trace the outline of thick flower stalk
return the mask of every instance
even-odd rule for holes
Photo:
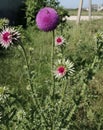
[[[46,32],[51,31],[53,31],[53,36],[51,48],[51,70],[53,70],[54,60],[54,53],[55,39],[55,35],[54,31],[59,23],[59,16],[56,11],[55,9],[48,7],[47,7],[40,9],[40,10],[37,14],[36,19],[36,23],[39,29]],[[53,73],[51,73],[51,75],[53,86],[53,94],[54,96],[55,84],[55,79]]]
[[[37,14],[36,19],[36,23],[39,29],[45,31],[46,32],[54,30],[57,26],[59,22],[59,17],[55,9],[48,7],[44,7],[46,8],[42,8]]]
[[[9,46],[15,44],[17,41],[18,43],[18,41],[20,38],[20,34],[16,29],[12,28],[4,28],[0,33],[0,42],[1,46],[7,49]]]

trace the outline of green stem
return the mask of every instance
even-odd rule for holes
[[[52,94],[51,95],[53,99],[53,103],[55,106],[54,102],[55,104],[54,99],[55,101],[55,79],[54,75],[52,71],[53,71],[54,63],[54,53],[55,39],[55,33],[53,29],[52,43],[51,54],[51,71],[52,85]],[[51,130],[54,130],[54,119],[52,118],[51,126]]]
[[[96,57],[95,55],[93,62],[91,66],[91,69],[93,69],[98,59],[97,55]]]
[[[51,52],[51,70],[53,69],[54,61],[54,49],[55,41],[54,43],[55,33],[53,29],[52,43]],[[51,73],[53,79],[53,73],[51,71]]]
[[[33,102],[37,109],[38,113],[42,112],[41,113],[41,115],[47,125],[48,125],[48,121],[47,121],[45,116],[42,111],[42,109],[40,105],[39,101],[34,93],[34,90],[31,78],[32,78],[30,73],[30,69],[27,56],[25,49],[22,45],[23,44],[19,44],[21,47],[23,51],[25,60],[26,62],[28,75],[29,82],[31,89],[31,94],[33,101]],[[39,110],[38,111],[38,109],[39,109]]]
[[[61,32],[61,36],[63,33],[63,26],[61,21],[61,28],[60,26],[61,30],[60,28]]]
[[[27,56],[25,49],[22,44],[19,44],[21,47],[23,51],[25,60],[26,62],[28,75],[29,82],[32,92],[34,92],[33,87],[33,85],[31,79],[30,69]]]
[[[53,33],[52,44],[51,57],[51,73],[53,85],[53,94],[52,95],[54,100],[55,96],[55,79],[54,75],[52,71],[53,71],[54,63],[54,51],[55,39],[55,33],[53,29]]]
[[[65,84],[63,84],[64,82],[62,80],[62,86],[63,88],[61,100],[60,104],[58,108],[59,108],[58,111],[58,116],[59,118],[62,107],[63,101],[65,97],[65,93],[67,89],[68,83],[68,82],[67,80]]]
[[[6,128],[8,130],[10,130],[8,122]]]

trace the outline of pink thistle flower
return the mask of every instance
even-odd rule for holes
[[[16,42],[20,39],[20,33],[19,33],[13,28],[6,28],[2,30],[0,34],[0,42],[1,46],[7,49],[10,45]]]
[[[55,78],[58,79],[67,78],[71,76],[74,71],[74,64],[68,60],[62,59],[63,60],[58,60],[55,64],[54,69],[53,73],[54,71],[54,74]]]
[[[63,37],[61,36],[59,36],[55,38],[55,45],[58,46],[64,45],[64,41],[65,41]]]
[[[44,7],[46,8],[41,9],[38,13],[36,17],[36,22],[39,29],[47,32],[50,31],[54,30],[57,26],[59,22],[59,17],[56,11],[57,10],[53,10],[55,9],[48,7]]]
[[[56,71],[56,73],[59,77],[63,77],[66,73],[66,69],[65,66],[59,66]]]
[[[9,47],[12,42],[12,36],[10,31],[8,27],[7,29],[3,30],[0,34],[0,42],[1,46],[5,47],[5,48]]]

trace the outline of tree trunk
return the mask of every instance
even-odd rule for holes
[[[80,22],[81,11],[82,11],[83,0],[80,0],[80,2],[78,10],[77,20],[77,24],[81,23]]]
[[[89,20],[91,20],[91,10],[92,0],[89,0]]]

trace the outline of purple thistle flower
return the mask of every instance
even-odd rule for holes
[[[57,26],[59,22],[59,17],[56,11],[57,10],[53,10],[55,9],[48,7],[44,7],[46,8],[41,9],[38,13],[36,17],[36,22],[39,29],[45,31],[46,32],[54,30]]]

